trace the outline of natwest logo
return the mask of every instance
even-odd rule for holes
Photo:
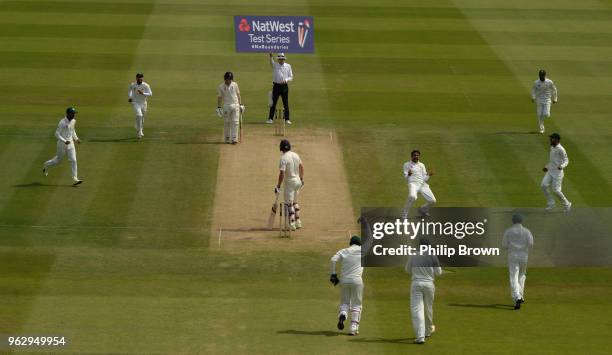
[[[282,22],[277,20],[272,20],[264,21],[252,20],[253,30],[256,32],[295,32],[295,25],[293,21],[286,22]]]
[[[247,19],[243,18],[240,21],[239,27],[239,31],[242,32],[249,32],[251,29],[251,27],[248,22]]]

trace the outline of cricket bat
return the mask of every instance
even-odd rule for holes
[[[242,117],[243,115],[241,111],[239,118],[239,142],[242,143],[243,143],[243,132],[242,121]]]
[[[268,220],[268,224],[267,225],[268,229],[272,229],[273,228],[274,222],[278,208],[278,202],[280,194],[281,193],[277,193],[275,199],[275,201],[272,206],[270,215]]]

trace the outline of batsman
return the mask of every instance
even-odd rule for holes
[[[226,144],[235,144],[238,142],[239,128],[240,130],[239,123],[240,116],[245,110],[245,106],[242,105],[240,92],[238,84],[232,80],[234,77],[232,72],[226,72],[224,75],[224,83],[220,84],[218,88],[217,105],[216,111],[218,116],[224,119],[224,140]]]
[[[299,214],[300,208],[297,201],[300,189],[304,186],[304,168],[299,155],[292,151],[290,142],[284,138],[280,143],[280,150],[282,153],[279,164],[279,173],[276,187],[275,188],[275,195],[280,193],[281,186],[284,182],[284,202],[288,205],[290,225],[291,230],[300,229],[302,225]]]

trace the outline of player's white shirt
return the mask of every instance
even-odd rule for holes
[[[530,249],[533,247],[533,237],[531,232],[526,228],[519,223],[516,223],[511,227],[507,229],[504,233],[502,241],[502,247],[507,250],[509,257],[527,257]]]
[[[133,103],[142,104],[146,103],[147,97],[152,96],[152,92],[150,87],[147,83],[143,81],[142,84],[137,84],[137,82],[132,82],[129,87],[128,92],[128,97],[131,98]],[[143,94],[139,94],[138,90],[142,90]]]
[[[289,150],[288,152],[283,153],[280,159],[279,166],[279,170],[284,172],[284,181],[300,179],[299,172],[299,165],[301,164],[301,160],[298,154]]]
[[[283,63],[282,65],[271,58],[271,63],[273,70],[273,83],[280,83],[289,82],[293,80],[293,75],[291,65],[287,63]]]
[[[232,81],[229,86],[223,83],[218,86],[218,97],[222,97],[224,105],[238,105],[239,103],[238,95],[241,94],[237,83]]]
[[[543,82],[539,79],[535,81],[532,90],[532,98],[539,104],[544,104],[551,103],[551,101],[557,101],[557,90],[552,80],[546,78]]]
[[[425,165],[421,162],[414,163],[413,161],[409,161],[404,164],[403,169],[404,176],[407,180],[408,183],[413,183],[422,184],[426,183],[429,179],[429,175],[427,173]],[[409,177],[409,172],[413,173]]]
[[[569,160],[566,152],[564,148],[560,143],[555,146],[551,146],[550,151],[549,162],[546,167],[547,167],[549,173],[554,176],[563,176],[563,170],[569,165]],[[563,168],[560,171],[559,167]]]
[[[65,117],[60,120],[58,126],[56,130],[55,135],[57,139],[63,142],[70,141],[72,144],[74,140],[78,140],[75,129],[76,119],[69,120]]]
[[[434,255],[415,255],[410,258],[405,267],[405,271],[412,274],[411,278],[413,282],[414,281],[421,281],[432,282],[435,280],[435,276],[438,276],[442,274],[442,270],[438,258]]]
[[[357,245],[352,245],[349,247],[338,251],[331,259],[331,274],[336,274],[336,266],[337,262],[341,262],[341,271],[339,277],[342,283],[346,280],[358,283],[362,281],[363,268],[361,264],[361,246]]]

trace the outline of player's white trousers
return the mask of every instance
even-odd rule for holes
[[[436,204],[436,199],[428,184],[426,183],[408,183],[408,196],[404,208],[404,214],[408,214],[413,204],[417,199],[417,194],[420,193],[427,202],[422,206],[423,211],[427,211],[431,205]]]
[[[284,180],[284,200],[286,203],[290,203],[297,202],[299,194],[299,191],[302,185],[301,180],[298,178],[294,179]]]
[[[224,136],[226,142],[237,142],[237,139],[239,127],[239,111],[240,109],[238,104],[233,104],[229,105],[224,105]]]
[[[339,312],[339,316],[343,315],[348,319],[348,313],[350,310],[351,320],[351,329],[358,329],[359,325],[362,308],[363,284],[362,279],[357,280],[341,280],[340,286],[341,290]]]
[[[430,335],[433,330],[433,305],[435,293],[435,286],[433,282],[429,281],[413,281],[411,285],[411,314],[414,333],[416,338],[423,338],[427,335]]]
[[[528,258],[527,256],[520,256],[514,255],[509,257],[508,261],[509,269],[509,280],[512,300],[516,301],[519,299],[523,299],[524,289],[526,277],[527,262]]]
[[[78,178],[77,165],[76,155],[76,151],[73,141],[68,146],[64,142],[57,140],[57,149],[56,156],[49,160],[44,163],[44,167],[47,168],[60,164],[64,157],[67,157],[69,161],[71,166],[72,176],[73,181],[77,182]]]
[[[137,132],[137,135],[142,135],[143,133],[144,123],[145,117],[147,110],[147,102],[141,103],[132,102],[132,106],[135,114],[135,128]]]
[[[564,175],[562,171],[559,175],[553,175],[548,172],[547,171],[543,178],[541,184],[541,188],[547,200],[547,206],[554,206],[555,202],[553,197],[553,193],[555,194],[563,206],[567,206],[570,202],[568,200],[562,192],[562,182]]]
[[[550,109],[551,103],[549,102],[547,103],[537,103],[536,106],[537,110],[538,128],[540,132],[544,132],[544,119],[550,117]]]

